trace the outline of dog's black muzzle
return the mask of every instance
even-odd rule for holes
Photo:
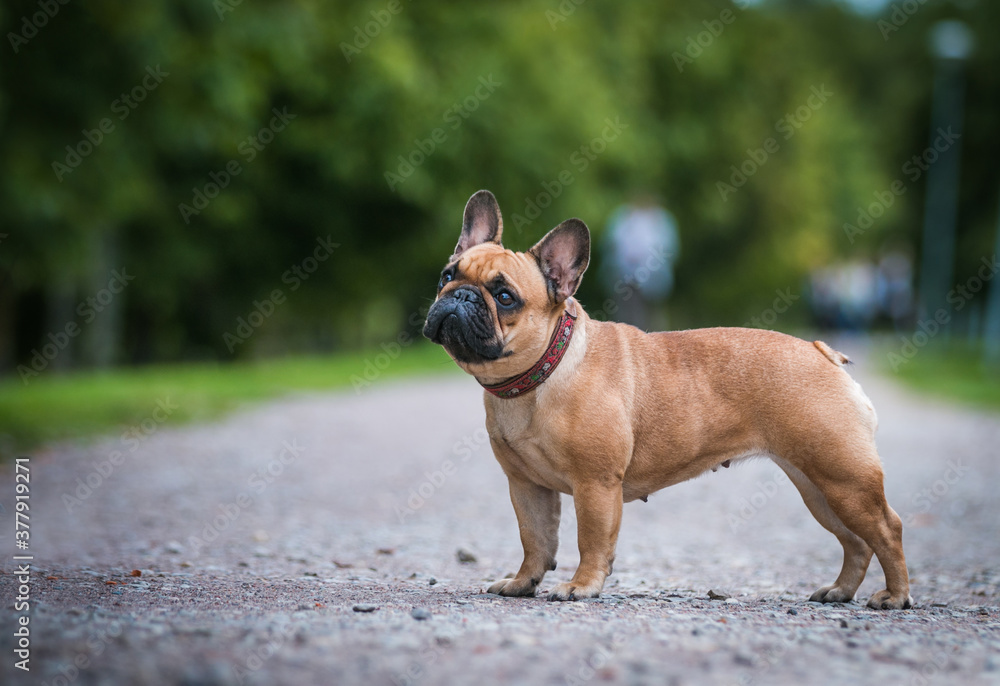
[[[496,341],[492,316],[479,290],[472,285],[462,285],[436,301],[429,310],[423,331],[424,336],[434,342],[442,345],[460,362],[471,363],[495,360],[502,355],[502,345]]]

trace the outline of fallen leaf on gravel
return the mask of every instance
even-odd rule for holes
[[[315,605],[315,607],[321,608],[326,606],[322,603],[316,602]]]
[[[61,578],[57,576],[56,576],[46,576],[45,579],[48,580],[57,580]]]
[[[392,555],[396,552],[394,548],[379,548],[377,551],[378,554],[385,555]]]
[[[141,577],[142,575],[141,571],[137,569],[135,569],[131,571],[130,576],[135,577]]]
[[[463,564],[469,564],[477,562],[476,556],[472,553],[468,551],[463,548],[459,548],[456,552],[456,556],[459,562]]]
[[[717,593],[710,589],[708,593],[708,598],[711,600],[727,600],[730,596],[723,594]]]
[[[351,568],[354,566],[350,563],[345,563],[334,560],[333,559],[333,564],[338,568],[342,569],[347,568]]]
[[[118,585],[118,583],[117,581],[109,580],[104,583],[107,585]]]

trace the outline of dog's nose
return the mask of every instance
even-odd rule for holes
[[[482,296],[477,288],[467,285],[463,285],[453,291],[452,296],[453,298],[462,302],[478,302],[482,300]]]

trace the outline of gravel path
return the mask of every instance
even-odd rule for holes
[[[765,460],[711,474],[626,505],[614,573],[599,600],[563,604],[483,595],[488,582],[518,568],[521,549],[504,479],[485,438],[481,391],[464,375],[378,385],[366,391],[292,397],[247,410],[212,425],[172,427],[166,403],[136,436],[51,447],[31,459],[31,673],[14,669],[15,583],[12,464],[4,465],[0,483],[4,559],[0,581],[0,682],[7,684],[477,684],[795,684],[812,683],[1000,684],[1000,478],[1000,417],[916,397],[869,372],[863,359],[853,370],[880,411],[879,447],[886,467],[888,499],[907,524],[904,539],[917,609],[892,613],[869,611],[862,603],[884,580],[875,560],[857,603],[824,606],[807,602],[808,594],[836,578],[842,549],[811,517],[781,471]],[[547,577],[541,588],[569,579],[578,561],[572,505],[565,497],[559,569]]]

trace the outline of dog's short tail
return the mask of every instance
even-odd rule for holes
[[[843,366],[851,363],[851,360],[845,355],[833,349],[824,342],[818,340],[814,342],[814,346],[828,359],[837,366]]]

